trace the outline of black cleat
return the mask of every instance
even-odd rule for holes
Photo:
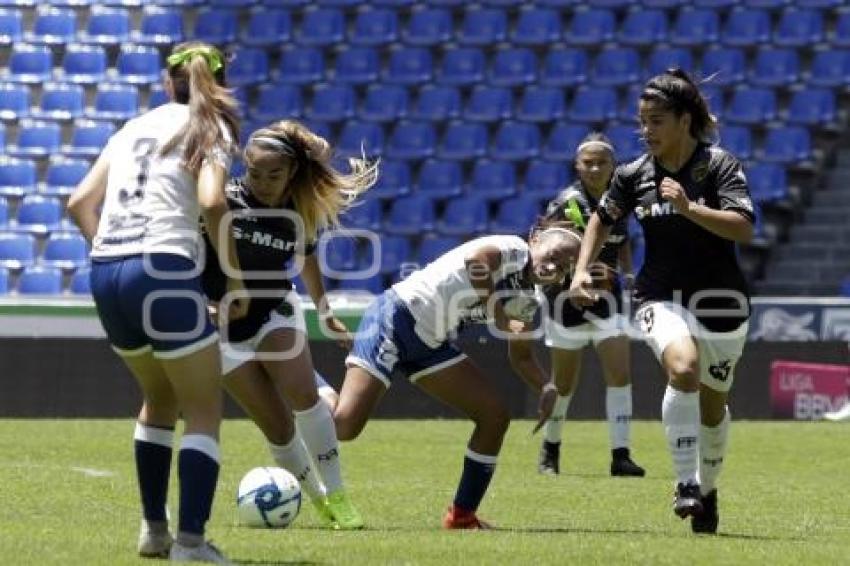
[[[693,515],[691,525],[693,533],[716,534],[719,521],[719,517],[717,505],[717,491],[715,488],[706,495],[701,497],[701,501],[703,509],[702,513]]]
[[[560,449],[561,443],[552,443],[544,440],[541,448],[538,469],[538,473],[549,475],[558,475],[560,471],[559,469]]]
[[[612,451],[612,461],[610,467],[610,473],[612,476],[635,477],[641,477],[645,476],[645,470],[634,462],[630,457],[630,453],[628,448],[617,448]]]
[[[676,515],[682,519],[684,519],[689,516],[695,516],[703,513],[703,508],[701,500],[700,489],[698,484],[685,484],[679,483],[676,487],[673,510]]]

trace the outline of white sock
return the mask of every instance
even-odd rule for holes
[[[698,476],[702,494],[706,495],[715,488],[717,479],[722,469],[726,451],[731,419],[731,415],[727,405],[724,417],[716,427],[701,426],[699,446],[700,458]]]
[[[632,416],[632,389],[631,384],[621,387],[612,387],[610,386],[606,388],[606,411],[609,428],[609,435],[612,450],[619,448],[629,448],[630,444],[630,427]]]
[[[562,438],[562,430],[571,399],[571,394],[561,396],[560,394],[557,399],[551,416],[545,425],[544,438],[546,442],[553,443],[560,443]]]
[[[314,500],[325,496],[325,489],[314,467],[300,435],[297,429],[290,442],[284,446],[276,445],[269,443],[269,449],[275,462],[281,467],[292,473],[299,481],[309,497]]]
[[[296,427],[300,433],[307,450],[315,463],[317,471],[329,494],[343,488],[339,458],[339,444],[336,434],[333,418],[326,403],[320,399],[313,407],[304,411],[295,411]]]
[[[698,454],[700,417],[699,392],[685,392],[677,390],[668,385],[665,392],[662,405],[662,420],[678,483],[696,484],[696,478]]]

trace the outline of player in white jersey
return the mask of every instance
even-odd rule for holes
[[[538,307],[533,285],[563,280],[579,246],[580,237],[568,228],[554,227],[535,233],[528,242],[514,236],[491,236],[478,238],[457,247],[385,291],[364,312],[351,353],[346,360],[348,368],[334,416],[340,440],[351,440],[360,434],[377,403],[391,383],[393,373],[403,374],[428,394],[469,416],[476,425],[468,444],[463,472],[454,502],[443,520],[444,527],[452,529],[486,528],[487,524],[477,518],[476,512],[490,482],[502,441],[510,420],[506,404],[483,374],[451,341],[461,324],[494,322],[497,329],[507,335],[530,324]],[[541,396],[540,411],[547,418],[557,395],[555,389],[542,372],[522,376]]]
[[[169,557],[173,560],[227,563],[223,555],[203,538],[210,513],[219,470],[219,429],[222,411],[221,370],[218,336],[208,317],[197,264],[201,241],[197,222],[200,215],[212,232],[219,235],[225,211],[224,187],[238,130],[237,102],[224,87],[225,60],[216,48],[197,42],[177,45],[169,57],[165,87],[173,101],[127,122],[113,137],[68,202],[69,211],[92,246],[91,290],[109,341],[141,385],[144,398],[135,431],[135,456],[144,517],[137,550],[142,557]],[[166,503],[175,423],[179,413],[186,422],[178,457],[180,488],[179,524],[174,541],[167,524]],[[238,270],[232,238],[226,233],[216,241],[220,257]],[[242,299],[233,302],[234,318],[244,314],[249,301]],[[229,289],[238,292],[242,287],[238,279],[230,278]]]

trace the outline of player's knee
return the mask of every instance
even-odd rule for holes
[[[684,357],[677,357],[667,361],[667,372],[671,382],[676,385],[685,386],[689,389],[697,387],[699,383],[699,364],[698,360]]]
[[[356,439],[364,429],[367,419],[361,417],[355,412],[348,411],[343,408],[338,407],[333,416],[335,425],[337,437],[339,441],[350,441]]]
[[[293,422],[288,419],[277,419],[275,422],[263,427],[263,431],[268,441],[272,444],[279,446],[284,446],[289,444],[295,433],[295,428]]]
[[[510,415],[508,409],[502,404],[495,404],[487,406],[489,407],[473,416],[473,419],[478,426],[490,436],[502,438],[505,434],[510,424]]]

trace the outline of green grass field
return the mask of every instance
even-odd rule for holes
[[[607,426],[601,422],[569,422],[566,428],[561,477],[539,477],[534,466],[540,437],[529,437],[531,422],[513,423],[481,515],[500,528],[491,532],[445,532],[438,527],[442,512],[453,496],[470,424],[463,421],[374,421],[359,440],[342,447],[348,488],[367,521],[368,529],[361,532],[332,532],[320,529],[311,506],[306,505],[292,527],[283,531],[249,530],[234,525],[235,490],[241,475],[251,467],[270,464],[259,433],[246,421],[226,421],[223,430],[223,467],[209,535],[233,559],[244,564],[762,564],[846,564],[850,558],[850,427],[837,424],[766,423],[740,422],[733,424],[730,453],[720,485],[721,535],[714,537],[692,535],[688,524],[675,518],[670,509],[672,474],[660,423],[637,422],[633,430],[635,459],[649,470],[646,479],[608,478]],[[20,421],[0,420],[0,565],[36,564],[91,565],[151,564],[134,556],[139,513],[132,459],[132,421]],[[177,491],[172,481],[172,506]]]

